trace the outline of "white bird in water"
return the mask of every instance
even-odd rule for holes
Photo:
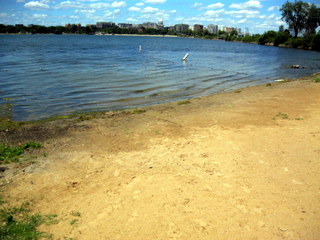
[[[187,52],[186,54],[182,59],[182,61],[184,61],[188,58],[189,54]]]
[[[140,44],[139,46],[139,52],[143,51],[142,50],[142,46]]]

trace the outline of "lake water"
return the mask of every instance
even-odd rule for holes
[[[320,71],[320,52],[308,51],[212,40],[154,37],[124,36],[51,35],[0,35],[0,115],[9,115],[15,120],[36,120],[58,115],[63,115],[77,112],[119,109],[144,106],[163,102],[202,96],[243,87],[273,81],[280,78],[291,78],[303,76]],[[298,64],[306,68],[300,69],[291,69],[287,66]],[[187,62],[180,61],[187,52],[189,57]],[[141,44],[142,51],[138,51]]]

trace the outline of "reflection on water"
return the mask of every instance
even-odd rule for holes
[[[32,120],[82,111],[105,110],[142,106],[174,100],[206,95],[233,89],[272,81],[279,78],[291,78],[306,75],[320,71],[320,53],[316,52],[220,41],[176,38],[149,37],[62,35],[0,35],[0,106],[6,106],[6,99],[10,99],[11,117],[16,120]],[[298,64],[306,68],[294,69],[289,69],[288,66]],[[188,52],[190,57],[185,61],[181,60]],[[10,114],[4,110],[1,110],[0,115]]]

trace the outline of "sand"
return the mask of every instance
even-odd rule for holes
[[[306,77],[294,81],[274,83],[270,86],[262,85],[214,95],[178,103],[174,102],[148,107],[141,114],[106,113],[104,117],[76,123],[77,127],[70,128],[66,134],[45,141],[45,150],[48,156],[37,159],[39,163],[18,171],[16,175],[3,178],[8,182],[3,187],[6,196],[17,202],[32,201],[32,211],[44,214],[57,214],[60,221],[56,224],[47,226],[42,225],[39,230],[54,234],[54,239],[72,238],[76,239],[137,240],[172,239],[191,240],[220,239],[291,239],[316,240],[320,238],[320,84],[311,81],[315,77]]]

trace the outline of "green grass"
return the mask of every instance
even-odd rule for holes
[[[317,83],[320,83],[320,77],[317,77],[313,80]]]
[[[41,215],[38,213],[31,215],[30,212],[30,203],[26,202],[18,207],[4,207],[4,202],[1,202],[0,217],[0,240],[22,240],[45,239],[43,238],[49,239],[53,237],[46,233],[37,231],[37,227],[43,224],[55,224],[58,222],[57,215]]]
[[[192,103],[188,100],[185,100],[177,102],[178,105],[184,105]]]
[[[75,225],[78,221],[78,219],[74,219],[70,221],[70,225]]]
[[[19,146],[14,146],[12,147],[4,145],[0,145],[0,164],[5,163],[5,164],[11,162],[17,162],[19,161],[19,157],[26,151],[30,149],[38,149],[42,147],[42,145],[38,143],[33,142],[29,142]]]
[[[284,119],[289,119],[288,115],[284,113],[280,112],[276,115],[276,117]]]
[[[80,214],[82,213],[73,211],[69,214],[73,216],[79,217],[82,215]]]
[[[131,114],[140,114],[146,112],[146,110],[144,109],[133,109],[135,110],[131,111]]]

